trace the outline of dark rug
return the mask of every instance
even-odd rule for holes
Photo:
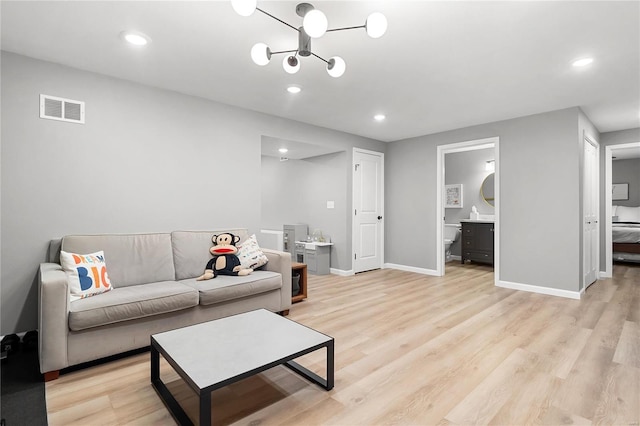
[[[33,348],[17,350],[2,361],[0,378],[1,398],[1,409],[0,416],[5,426],[32,425],[34,426],[47,425],[47,416],[44,381],[39,370],[38,351]]]

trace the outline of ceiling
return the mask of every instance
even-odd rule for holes
[[[296,141],[287,140],[283,139],[270,137],[266,136],[262,136],[261,145],[261,155],[273,157],[277,157],[281,159],[302,160],[314,157],[332,154],[340,151],[328,146],[323,146]],[[284,153],[278,151],[283,148],[288,150]]]
[[[640,158],[640,147],[619,148],[615,148],[615,146],[612,147],[614,148],[612,151],[614,161],[619,160],[633,159]]]
[[[264,68],[252,63],[249,51],[256,42],[265,42],[275,51],[297,48],[297,32],[258,12],[247,18],[236,14],[228,1],[68,1],[1,1],[1,43],[3,50],[262,112],[388,142],[437,132],[575,106],[579,106],[601,132],[640,127],[640,1],[551,1],[484,2],[446,1],[313,1],[327,15],[330,28],[361,25],[369,14],[378,10],[386,15],[389,25],[387,33],[380,39],[370,39],[363,29],[330,33],[312,41],[312,51],[325,58],[339,54],[347,63],[346,75],[336,79],[328,76],[320,59],[303,57],[299,73],[287,75],[281,67],[282,55],[275,56]],[[296,26],[302,24],[295,12],[297,2],[258,1],[259,7]],[[152,43],[143,49],[127,45],[118,37],[121,31],[130,29],[140,31],[151,37]],[[586,56],[595,58],[592,65],[579,69],[570,66],[574,59]],[[302,86],[302,92],[294,96],[284,89],[291,84]],[[372,116],[378,113],[386,114],[386,121],[376,123]]]

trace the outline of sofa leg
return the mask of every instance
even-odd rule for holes
[[[289,310],[287,309],[288,310],[284,310],[278,313],[282,316],[288,316],[289,314]]]
[[[54,370],[56,371],[45,372],[44,375],[44,381],[46,382],[58,379],[59,377],[60,371],[58,370]]]

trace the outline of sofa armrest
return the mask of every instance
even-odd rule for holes
[[[40,368],[42,373],[59,370],[68,366],[67,349],[69,302],[69,288],[66,274],[58,263],[41,263],[39,270],[38,302],[39,318],[39,350]]]
[[[265,270],[280,273],[282,277],[282,291],[281,295],[282,299],[282,310],[287,310],[291,308],[292,286],[291,255],[290,253],[269,249],[260,248],[267,257],[269,261],[265,266]]]

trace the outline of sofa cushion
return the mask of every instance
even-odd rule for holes
[[[74,331],[130,320],[191,308],[198,305],[198,292],[191,287],[174,281],[166,281],[119,288],[115,288],[111,291],[103,294],[98,297],[92,297],[70,302],[69,328]]]
[[[237,256],[240,261],[242,267],[246,269],[257,269],[268,263],[268,259],[259,246],[255,234],[254,234],[239,245],[240,247],[238,251]]]
[[[104,293],[113,289],[108,276],[104,254],[102,251],[89,254],[79,254],[60,251],[60,257],[61,265],[68,277],[70,296],[71,301]]]
[[[218,275],[216,278],[204,281],[195,281],[195,279],[189,279],[180,282],[199,290],[200,298],[200,305],[209,305],[262,293],[282,288],[282,279],[281,274],[269,271],[255,271],[249,275],[243,276],[232,276]]]
[[[199,231],[176,231],[171,233],[171,237],[173,250],[173,257],[175,268],[176,280],[181,280],[198,277],[203,274],[206,266],[208,262],[212,257],[209,251],[213,244],[211,240],[213,235],[225,232],[230,232],[240,237],[240,243],[248,237],[246,229],[225,229],[227,230]]]
[[[156,234],[136,234],[84,235],[64,236],[62,243],[62,250],[75,253],[88,253],[103,251],[106,258],[109,262],[109,277],[114,289],[132,285],[175,280],[175,273],[171,243],[171,235],[167,233],[158,233]]]

